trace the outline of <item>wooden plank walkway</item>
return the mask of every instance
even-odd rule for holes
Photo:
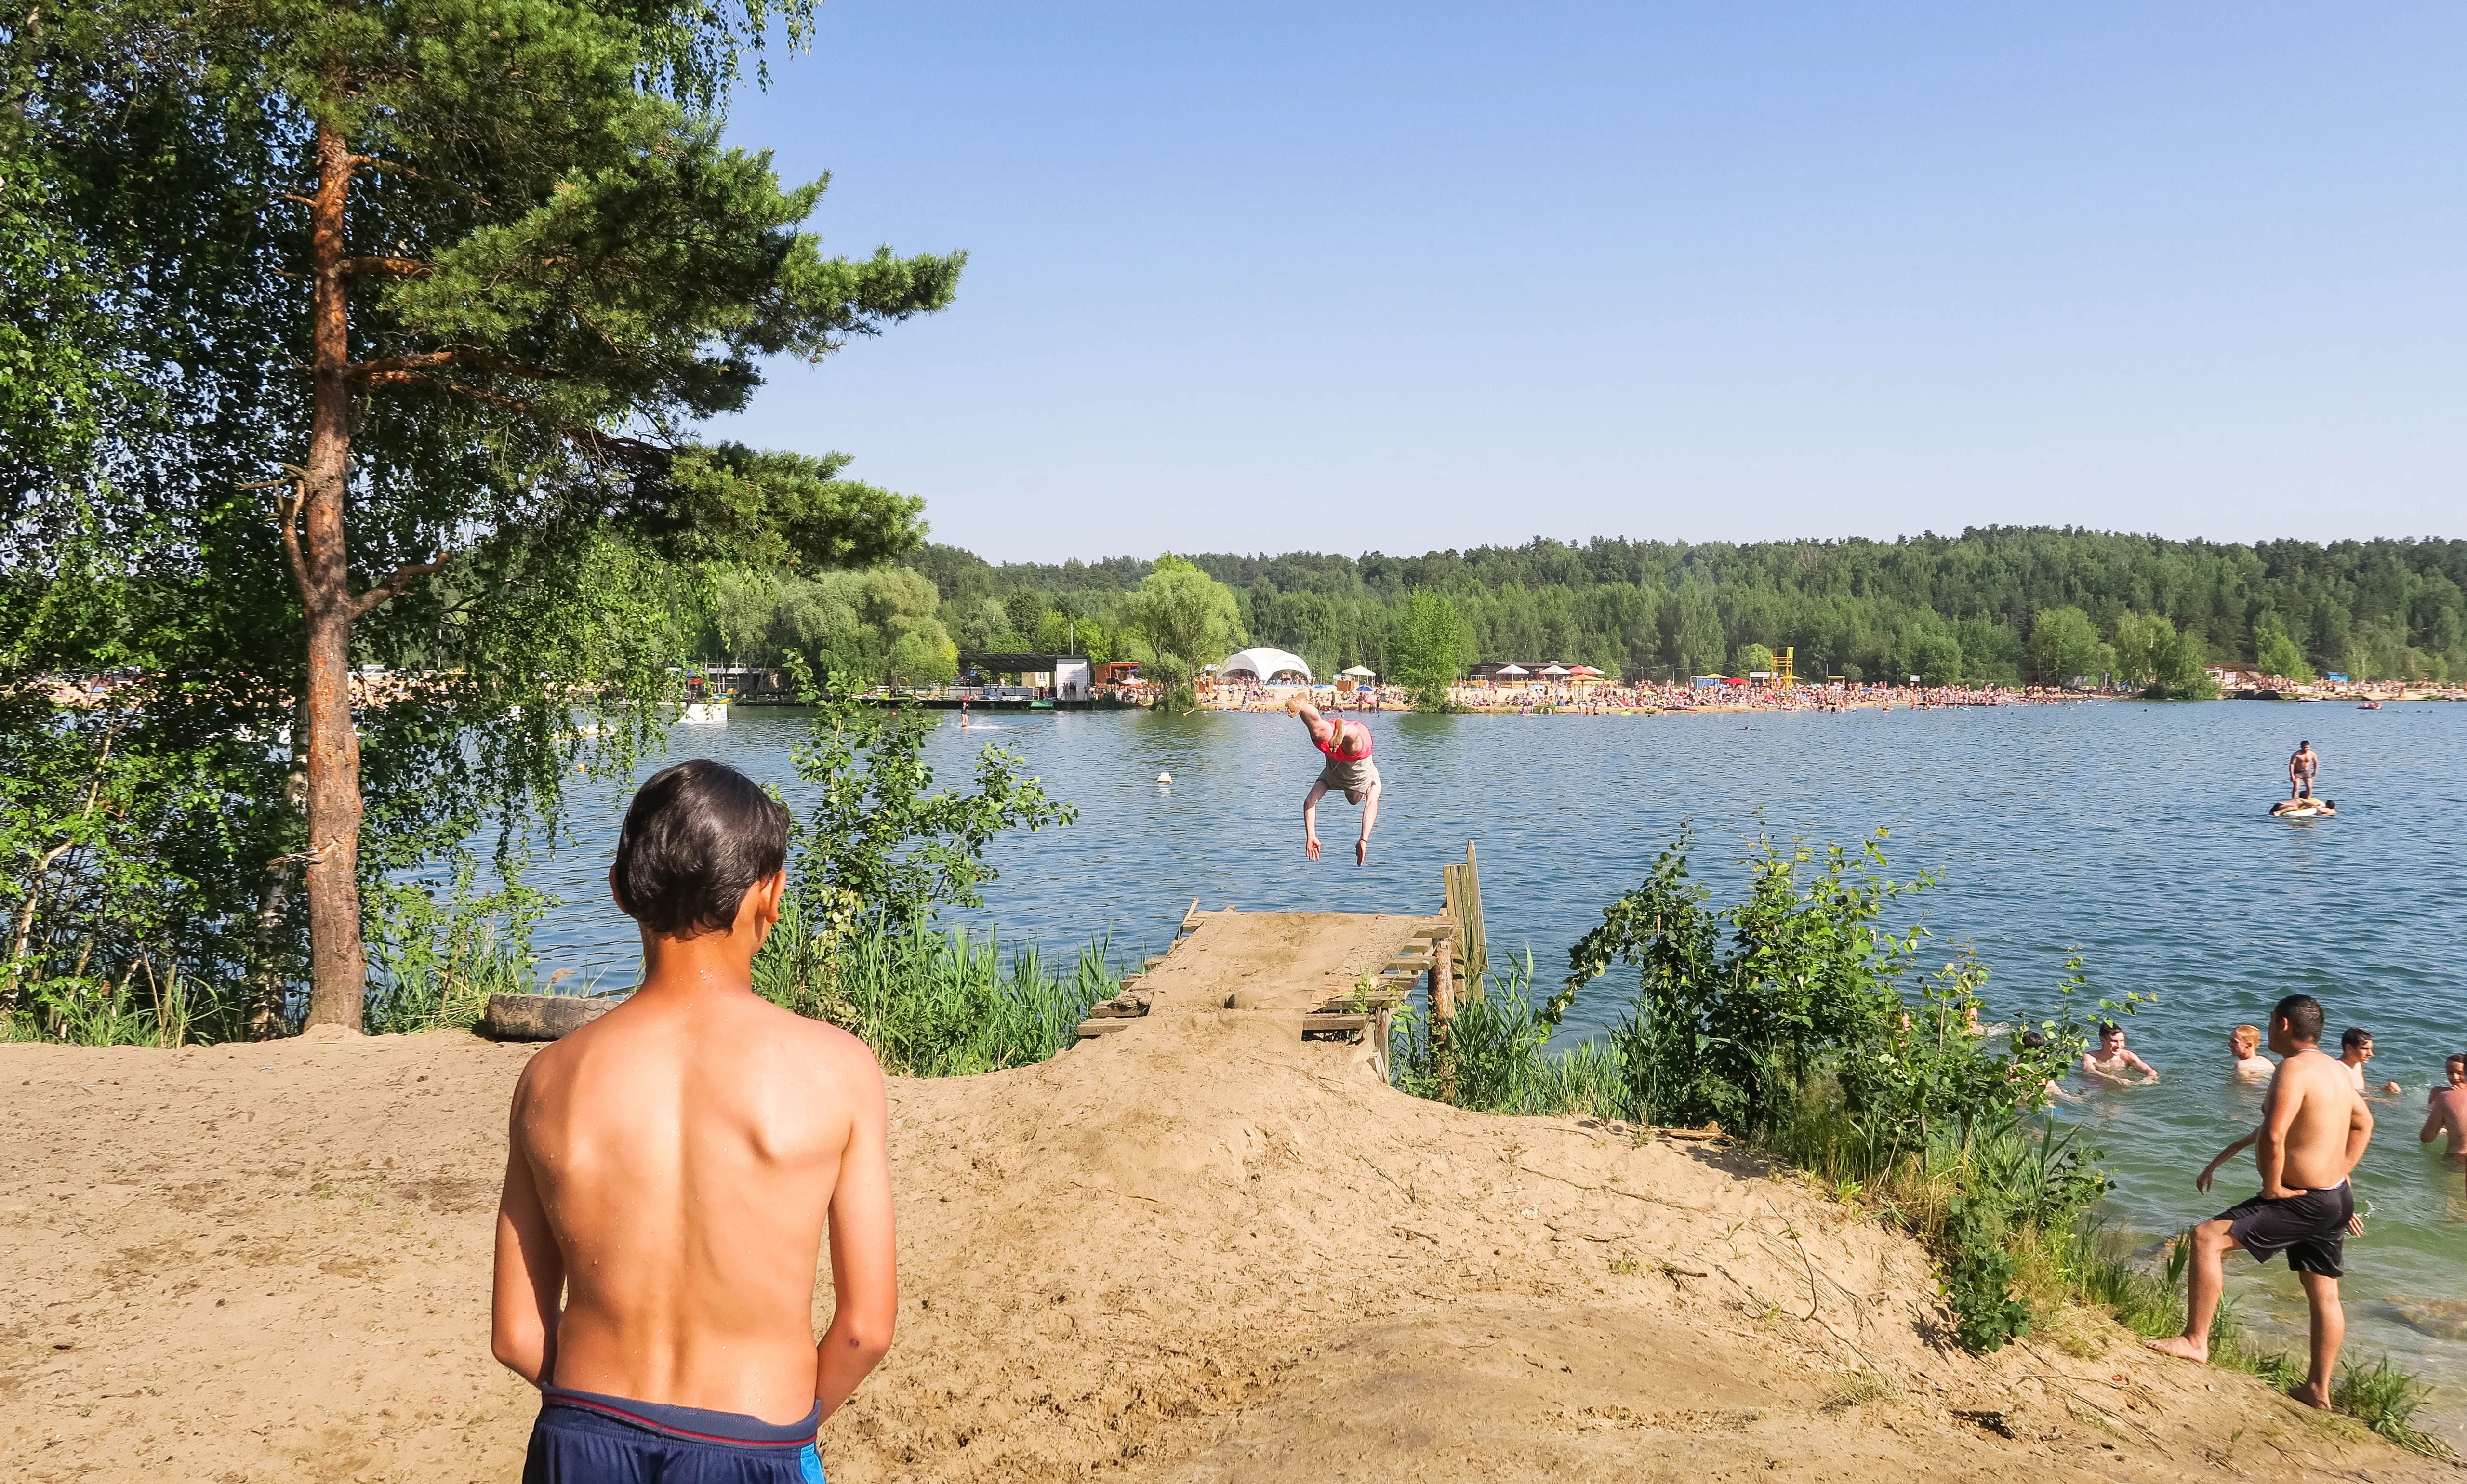
[[[1478,994],[1483,956],[1479,884],[1473,846],[1468,843],[1466,863],[1443,867],[1441,910],[1431,915],[1378,913],[1203,911],[1194,899],[1166,953],[1147,959],[1140,973],[1125,977],[1118,996],[1094,1007],[1076,1030],[1082,1039],[1118,1034],[1151,1017],[1191,1014],[1276,1013],[1294,1017],[1301,1038],[1332,1036],[1368,1040],[1383,1077],[1393,1012],[1418,987],[1426,987],[1441,1021],[1461,993]]]

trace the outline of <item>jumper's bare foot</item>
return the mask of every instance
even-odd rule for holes
[[[1321,858],[1322,847],[1320,840],[1314,835],[1306,837],[1305,845],[1306,858],[1314,862]]]
[[[2286,1394],[2292,1399],[2310,1407],[2326,1411],[2334,1409],[2326,1390],[2313,1386],[2309,1382],[2289,1388]]]
[[[1357,867],[1367,864],[1367,839],[1357,841],[1356,851]]]
[[[2207,1345],[2187,1337],[2179,1336],[2146,1341],[2146,1346],[2154,1351],[2201,1363],[2207,1363]]]

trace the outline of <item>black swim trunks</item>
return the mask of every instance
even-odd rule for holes
[[[2230,1222],[2230,1234],[2256,1261],[2264,1262],[2283,1250],[2291,1270],[2336,1278],[2343,1275],[2343,1243],[2354,1208],[2352,1184],[2345,1181],[2328,1190],[2306,1190],[2289,1198],[2276,1200],[2256,1196],[2213,1218]]]
[[[526,1456],[522,1484],[825,1484],[814,1438],[820,1425],[820,1403],[803,1422],[783,1426],[735,1413],[647,1403],[556,1387],[547,1387]]]

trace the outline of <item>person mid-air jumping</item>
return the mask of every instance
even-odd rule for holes
[[[1361,830],[1356,846],[1357,866],[1367,862],[1368,842],[1377,815],[1382,778],[1371,759],[1373,741],[1369,727],[1360,722],[1324,717],[1304,696],[1298,694],[1287,701],[1285,708],[1301,719],[1313,744],[1327,759],[1306,797],[1303,808],[1306,857],[1318,861],[1322,847],[1316,829],[1316,809],[1323,797],[1331,790],[1340,791],[1347,801],[1362,807]]]

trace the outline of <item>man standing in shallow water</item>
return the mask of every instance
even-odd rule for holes
[[[609,880],[618,905],[641,925],[645,981],[627,1001],[533,1056],[513,1094],[509,1156],[497,1225],[493,1354],[544,1395],[522,1474],[526,1484],[595,1484],[662,1479],[707,1484],[820,1484],[816,1431],[888,1352],[897,1304],[884,1082],[871,1053],[849,1033],[776,1007],[752,994],[749,963],[781,912],[787,811],[735,769],[698,759],[655,774],[629,806]],[[811,1294],[826,1229],[836,1308],[819,1347],[811,1330]]]
[[[2308,740],[2300,740],[2298,749],[2290,758],[2288,768],[2291,788],[2290,800],[2312,798],[2320,763],[2319,755],[2312,749]]]
[[[2343,1272],[2343,1243],[2355,1215],[2350,1174],[2368,1145],[2374,1122],[2344,1068],[2319,1050],[2323,1010],[2312,997],[2296,994],[2279,1001],[2270,1019],[2270,1046],[2284,1058],[2268,1088],[2260,1127],[2217,1157],[2195,1181],[2205,1193],[2217,1167],[2248,1143],[2253,1144],[2262,1186],[2260,1194],[2192,1228],[2186,1328],[2180,1338],[2148,1341],[2150,1348],[2203,1363],[2208,1359],[2208,1337],[2223,1293],[2225,1253],[2244,1249],[2261,1263],[2281,1250],[2300,1277],[2312,1314],[2308,1380],[2289,1392],[2296,1400],[2325,1410],[2344,1327],[2338,1283]]]

